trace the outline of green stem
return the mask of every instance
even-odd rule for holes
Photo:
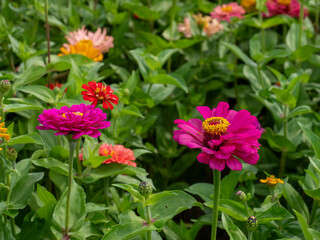
[[[68,237],[69,235],[69,221],[70,207],[70,203],[71,191],[73,179],[73,164],[74,152],[76,147],[77,141],[73,140],[70,140],[69,143],[70,154],[69,157],[69,164],[68,183],[68,189],[67,196],[66,213],[65,232],[65,236]]]
[[[82,169],[80,160],[79,155],[79,151],[81,139],[81,137],[80,137],[77,142],[76,151],[76,155],[77,169],[77,173],[79,177],[82,176]]]
[[[300,5],[300,11],[299,26],[300,27],[299,30],[299,45],[298,45],[300,49],[302,42],[302,36],[303,26],[304,10],[304,0],[299,1],[301,2]]]
[[[8,46],[6,45],[8,44],[3,43],[4,50],[7,52],[9,59],[10,66],[12,71],[15,72],[16,72],[14,61],[12,54]]]
[[[319,6],[318,8],[319,3],[318,0],[315,0],[315,5],[316,3],[315,8],[315,44],[316,42],[317,36],[319,32]]]
[[[253,232],[249,231],[248,234],[248,240],[251,240],[252,238]]]
[[[104,192],[106,200],[107,207],[109,208],[109,204],[110,206],[109,199],[109,189],[110,181],[109,177],[105,177],[103,183],[104,181]],[[108,210],[107,208],[106,213],[107,218],[109,218],[109,209]]]
[[[260,84],[263,90],[264,88],[265,90],[264,80],[263,82],[261,71],[261,67],[259,62],[257,63],[257,67],[259,78]]]
[[[217,231],[218,217],[219,198],[220,196],[220,188],[221,172],[217,170],[213,170],[214,180],[214,189],[213,210],[212,221],[211,240],[216,240]]]
[[[173,33],[174,31],[173,24],[175,17],[175,12],[177,1],[178,0],[172,0],[171,12],[170,17],[170,34],[169,39],[170,45],[173,41]],[[167,68],[167,72],[170,73],[171,71],[171,63],[172,65],[171,55],[169,59],[168,58]]]
[[[91,169],[91,167],[87,167],[83,172],[81,176],[81,178],[82,178],[88,175]]]
[[[49,30],[50,28],[48,20],[48,0],[45,0],[45,11],[46,31],[47,41],[48,57],[48,64],[52,63],[51,62],[51,57],[50,40],[50,30]],[[47,75],[47,86],[49,87],[51,79],[51,72],[50,69]]]
[[[152,217],[151,219],[151,213],[150,206],[146,206],[145,208],[146,212],[147,224],[150,225],[152,221],[151,222]],[[152,231],[147,231],[146,234],[146,240],[152,240]]]
[[[4,109],[3,109],[4,107],[3,103],[4,95],[1,91],[0,93],[0,111],[1,121],[4,122],[5,122],[5,116]],[[4,158],[7,159],[7,147],[6,140],[4,137],[2,142],[4,143],[3,148],[3,152],[2,150]]]
[[[282,151],[281,156],[280,167],[279,174],[279,178],[283,178],[284,172],[285,172],[286,156],[286,152]],[[288,107],[286,104],[284,108],[283,126],[283,135],[286,139],[287,135],[287,124],[288,120],[287,117]]]
[[[10,217],[11,223],[11,231],[14,238],[16,234],[16,232],[15,221],[13,217]]]
[[[319,200],[314,199],[313,202],[312,210],[311,213],[309,223],[310,226],[313,222],[316,214],[316,212],[318,208],[318,206]]]
[[[262,12],[263,11],[259,10],[259,15],[260,27],[261,25],[260,29],[261,33],[260,36],[260,38],[262,53],[266,52],[265,51],[265,31],[263,27],[262,28],[263,23],[263,19]]]
[[[221,0],[218,0],[218,5],[221,5]]]
[[[246,210],[248,217],[252,216],[250,214],[250,212],[248,206],[247,201],[243,204],[245,204]]]

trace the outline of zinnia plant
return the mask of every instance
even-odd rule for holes
[[[271,17],[276,15],[280,15],[284,14],[285,15],[290,15],[288,16],[299,18],[301,5],[300,4],[298,0],[268,0],[266,4],[266,6],[268,11],[269,12],[263,16],[267,17]],[[304,17],[308,16],[308,11],[307,9],[303,9],[303,13]]]
[[[100,146],[99,151],[99,155],[102,156],[110,156],[112,157],[103,162],[106,164],[115,163],[124,164],[136,167],[137,165],[134,161],[135,159],[133,151],[130,149],[126,148],[122,145],[117,145],[111,146],[113,145],[105,143]]]
[[[95,106],[100,103],[104,104],[103,105],[103,108],[108,109],[108,108],[113,109],[113,105],[111,104],[118,104],[118,98],[117,96],[113,94],[113,90],[108,86],[103,85],[101,82],[97,83],[95,81],[91,81],[87,84],[82,84],[82,88],[88,91],[83,91],[80,93],[84,96],[83,97],[84,100],[92,102],[92,105]]]
[[[240,19],[241,19],[245,16],[242,15],[245,14],[245,11],[243,7],[234,2],[227,4],[223,4],[222,6],[218,6],[209,14],[214,18],[215,18],[220,21],[225,21],[230,22],[231,18],[234,17]]]
[[[174,121],[180,129],[174,131],[173,139],[180,144],[188,146],[190,148],[200,148],[202,151],[197,158],[199,162],[207,164],[214,170],[214,194],[213,209],[212,232],[212,239],[216,239],[216,234],[220,188],[220,172],[224,169],[226,164],[232,170],[242,170],[242,165],[239,160],[240,159],[250,164],[256,164],[259,158],[258,150],[260,145],[257,140],[261,137],[261,132],[257,127],[257,121],[256,117],[251,115],[249,111],[243,110],[238,111],[230,110],[227,102],[220,102],[217,107],[211,110],[209,107],[203,106],[196,107],[205,120],[191,119],[187,121],[180,119]]]

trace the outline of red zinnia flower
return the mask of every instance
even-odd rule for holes
[[[109,87],[111,86],[104,86],[101,82],[97,83],[95,81],[91,81],[87,84],[89,85],[84,84],[83,83],[82,88],[88,91],[84,91],[80,93],[82,94],[84,100],[92,102],[92,105],[96,106],[99,102],[103,104],[103,108],[108,109],[108,108],[113,109],[113,107],[112,103],[114,104],[118,104],[118,98],[116,95],[112,94],[113,90]]]

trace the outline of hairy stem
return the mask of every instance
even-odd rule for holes
[[[80,137],[77,142],[76,149],[76,156],[77,168],[77,172],[78,176],[82,176],[82,169],[80,160],[79,155],[79,151],[81,139],[81,137]]]
[[[50,40],[50,28],[48,20],[48,0],[45,0],[45,18],[46,24],[45,22],[46,30],[47,41],[48,57],[48,64],[52,63],[51,62],[51,57]],[[51,79],[51,71],[49,71],[47,75],[47,86],[49,87]]]
[[[213,210],[212,221],[211,240],[216,240],[217,231],[218,217],[219,198],[220,196],[220,188],[221,172],[217,170],[213,170],[214,180],[214,189]]]
[[[300,27],[299,30],[299,45],[298,45],[300,49],[302,42],[302,36],[303,26],[304,10],[304,0],[300,0],[300,11],[299,26]]]
[[[281,156],[280,167],[279,174],[279,178],[283,178],[283,177],[285,170],[286,156],[286,152],[282,151]],[[285,105],[284,109],[283,126],[283,131],[284,131],[283,135],[286,139],[287,135],[287,126],[288,118],[287,120],[288,105]]]

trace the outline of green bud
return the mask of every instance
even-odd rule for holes
[[[237,191],[236,196],[236,200],[242,203],[245,203],[247,201],[247,197],[245,193],[242,191]]]
[[[152,193],[152,187],[150,183],[146,182],[141,182],[139,185],[139,193],[146,198],[148,198]]]
[[[246,229],[247,227],[248,231],[253,232],[257,229],[258,225],[258,219],[256,217],[252,216],[250,216],[247,220],[246,225]]]
[[[123,94],[126,96],[130,94],[130,92],[128,88],[126,88],[123,90]]]
[[[9,148],[7,151],[7,158],[11,161],[15,161],[17,158],[17,153],[15,149],[13,148]]]
[[[0,83],[0,91],[3,93],[7,92],[11,87],[11,84],[9,80],[1,80]]]

